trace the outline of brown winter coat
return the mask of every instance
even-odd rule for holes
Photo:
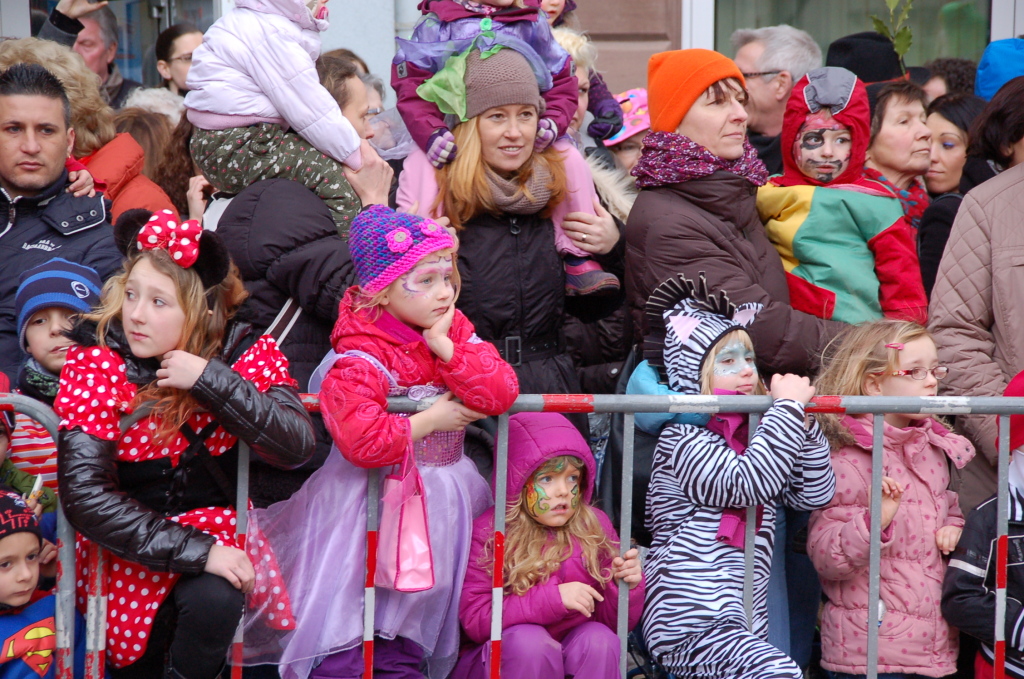
[[[940,363],[950,367],[949,375],[941,384],[942,393],[960,396],[1000,396],[1011,378],[1024,368],[1024,307],[1020,304],[1024,290],[1024,167],[1023,163],[974,188],[964,199],[952,227],[947,246],[939,267],[929,309],[929,327],[937,343]],[[996,416],[990,415],[957,416],[957,428],[969,438],[981,453],[961,471],[953,487],[959,491],[961,508],[967,513],[996,491]]]
[[[626,226],[626,291],[634,325],[634,340],[639,341],[644,333],[643,311],[652,289],[671,276],[681,273],[694,280],[703,271],[712,290],[725,289],[734,303],[756,302],[765,306],[749,329],[760,365],[768,372],[791,372],[809,375],[818,371],[823,348],[844,324],[820,319],[790,307],[788,285],[780,257],[766,236],[756,209],[756,187],[744,178],[726,171],[719,171],[709,176],[676,184],[640,190]]]

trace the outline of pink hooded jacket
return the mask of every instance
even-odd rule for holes
[[[543,625],[553,638],[560,641],[572,628],[591,620],[603,623],[613,630],[617,629],[618,585],[614,579],[603,587],[588,573],[578,546],[547,581],[536,585],[523,595],[505,595],[503,607],[503,628],[526,623]],[[586,485],[584,501],[590,503],[593,494],[596,465],[589,448],[579,432],[561,415],[554,413],[520,413],[510,418],[507,487],[508,506],[516,503],[527,480],[547,460],[568,453],[584,460]],[[493,535],[493,507],[474,520],[472,544],[460,602],[459,615],[464,632],[475,645],[487,642],[490,637],[492,580],[484,550]],[[558,584],[577,581],[588,584],[603,594],[604,602],[597,602],[593,617],[588,619],[578,612],[567,610],[562,603]],[[645,588],[642,580],[629,594],[629,628],[636,627],[642,612]],[[618,536],[609,519],[602,511],[593,508],[605,532],[617,548]],[[612,567],[610,559],[605,567]]]
[[[939,609],[946,562],[935,541],[935,532],[946,526],[964,527],[964,520],[954,492],[947,489],[950,480],[948,462],[961,469],[976,453],[966,438],[953,433],[932,418],[903,429],[884,424],[884,475],[893,478],[905,488],[897,514],[881,535],[881,600],[886,606],[880,620],[878,671],[940,677],[956,672],[958,638],[955,630],[944,620]],[[825,509],[812,512],[807,551],[818,572],[828,599],[821,618],[822,667],[832,671],[856,674],[866,674],[870,531],[869,504],[872,436],[870,416],[846,416],[843,421],[857,442],[832,452],[832,463],[837,482],[835,497]]]

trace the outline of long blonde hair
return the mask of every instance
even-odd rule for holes
[[[815,381],[816,393],[825,395],[858,396],[864,395],[864,383],[868,375],[900,370],[900,350],[886,345],[905,344],[924,337],[932,337],[922,325],[909,321],[891,320],[885,319],[853,326],[834,338],[825,349],[823,360],[823,370]],[[855,443],[853,436],[841,422],[841,416],[834,414],[816,414],[823,431],[834,448]]]
[[[116,135],[113,109],[105,103],[101,95],[99,77],[88,68],[81,56],[68,48],[51,41],[33,38],[0,41],[0,72],[17,63],[24,63],[40,65],[54,75],[63,85],[71,107],[71,124],[75,131],[75,140],[73,155],[78,158],[90,155],[111,141]]]
[[[466,221],[484,212],[496,215],[501,214],[493,198],[491,186],[487,176],[489,169],[483,158],[477,116],[455,127],[453,132],[458,150],[455,160],[436,172],[436,179],[439,189],[437,198],[431,208],[431,214],[441,214],[447,217],[456,229],[461,229]],[[563,159],[560,152],[550,146],[542,152],[534,152],[515,175],[523,191],[528,194],[527,185],[532,176],[536,164],[542,164],[548,169],[551,179],[549,186],[552,195],[541,215],[547,218],[557,205],[568,196],[567,177]]]
[[[232,263],[227,277],[218,284],[205,291],[197,272],[176,265],[166,250],[142,250],[125,261],[123,272],[108,279],[103,288],[100,307],[84,317],[97,323],[97,344],[106,348],[106,335],[112,321],[121,321],[127,280],[137,264],[145,259],[156,270],[172,279],[185,317],[181,340],[177,348],[206,359],[217,357],[221,350],[228,323],[247,295],[236,265]],[[187,390],[157,386],[155,381],[139,390],[132,405],[137,405],[145,401],[155,401],[154,413],[160,422],[153,438],[164,439],[172,437],[200,406]]]
[[[581,491],[588,487],[587,473],[584,461],[574,455],[561,455],[549,460],[528,477],[517,502],[508,508],[506,515],[506,546],[503,568],[504,590],[507,594],[523,595],[534,586],[547,580],[573,552],[574,542],[580,546],[587,572],[604,587],[612,578],[610,567],[602,566],[617,555],[616,548],[605,532],[596,515],[585,499],[581,500],[574,514],[562,528],[551,528],[538,523],[529,513],[527,495],[535,476],[553,472],[567,464],[576,468],[581,472],[580,485]],[[492,574],[493,537],[485,548],[480,565]]]

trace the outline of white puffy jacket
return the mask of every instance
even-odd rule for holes
[[[221,18],[205,33],[202,45],[194,51],[192,65],[187,78],[188,93],[185,99],[189,120],[201,129],[224,129],[262,122],[280,123],[291,128],[319,151],[355,169],[361,167],[360,138],[351,123],[344,118],[336,101],[319,82],[315,66],[321,48],[320,33],[328,27],[327,21],[315,19],[302,0],[236,0],[236,8]]]

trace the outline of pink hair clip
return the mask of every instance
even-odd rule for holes
[[[894,349],[900,351],[904,349],[905,345],[902,343],[890,343],[885,345],[886,348]]]

